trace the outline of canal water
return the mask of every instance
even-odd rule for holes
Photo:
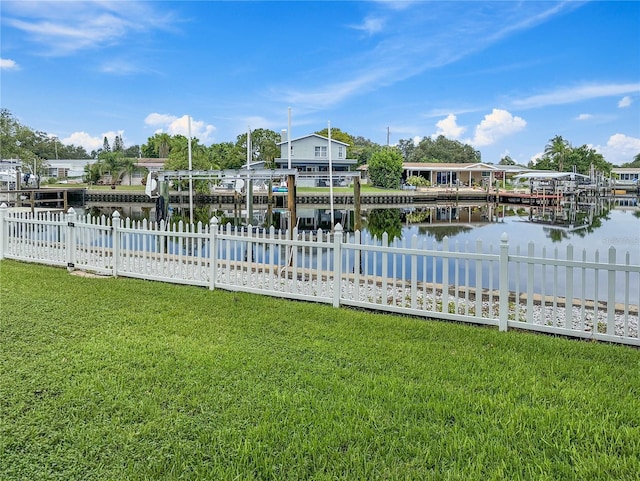
[[[490,203],[366,208],[359,223],[362,233],[362,243],[380,244],[384,238],[397,247],[409,247],[415,235],[420,248],[442,250],[445,238],[452,250],[475,251],[477,242],[481,240],[483,251],[497,253],[502,235],[507,235],[511,253],[527,254],[531,242],[537,257],[566,259],[567,247],[572,245],[575,259],[581,259],[584,253],[588,262],[598,256],[601,261],[608,261],[610,247],[615,248],[615,263],[640,265],[640,203],[637,197],[604,199],[588,204],[539,207]],[[325,206],[319,209],[309,206],[299,206],[297,210],[297,228],[304,231],[331,230],[331,210]],[[111,215],[116,208],[123,217],[138,220],[144,218],[153,220],[154,208],[150,205],[143,206],[124,204],[120,207],[95,205],[84,208],[95,215]],[[195,220],[205,223],[215,214],[224,224],[247,225],[246,212],[216,209],[209,206],[200,206],[195,209]],[[284,210],[265,211],[255,208],[252,225],[262,227],[270,225],[284,229],[288,228],[288,212]],[[347,236],[353,237],[353,231],[358,226],[353,210],[337,209],[333,212],[334,222],[343,225]],[[640,290],[638,275],[631,276],[629,289],[633,304],[637,304]],[[189,221],[188,211],[173,206],[170,210],[170,219]],[[564,280],[560,277],[554,294],[563,295]],[[617,289],[616,296],[621,301],[626,293]],[[588,273],[587,284],[594,283],[594,274]],[[368,264],[373,269],[379,269],[372,258]],[[407,259],[396,259],[396,265],[405,264]],[[403,272],[410,276],[410,269],[406,265]],[[451,280],[455,268],[451,262]],[[437,264],[436,270],[441,272],[441,264]],[[607,284],[603,273],[603,287]],[[486,271],[482,277],[492,275]]]

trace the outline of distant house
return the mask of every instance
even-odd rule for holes
[[[81,181],[85,173],[85,167],[93,162],[93,159],[49,159],[47,162],[47,169],[46,176],[52,178],[63,180],[76,180]]]
[[[621,185],[628,184],[635,184],[637,185],[640,181],[640,167],[614,167],[611,171],[613,175],[617,177],[616,183]]]
[[[482,163],[428,163],[403,163],[404,172],[403,175],[405,179],[412,176],[421,176],[425,178],[434,186],[482,186],[493,185],[496,180],[504,180],[507,174],[517,173],[527,169],[514,166],[497,165]]]
[[[320,186],[325,182],[329,169],[329,155],[331,155],[331,165],[333,172],[348,171],[357,165],[357,159],[347,159],[347,150],[348,144],[343,142],[332,139],[330,144],[328,138],[315,134],[311,134],[291,140],[291,168],[307,174],[318,174],[317,181],[313,183]],[[277,144],[280,149],[280,157],[273,160],[278,168],[289,168],[289,159],[288,152],[289,142],[283,130],[283,141]]]
[[[148,172],[161,170],[164,168],[165,162],[169,159],[163,158],[138,158],[135,163],[133,171],[130,173],[127,172],[123,173],[121,183],[127,185],[141,185],[146,178]]]

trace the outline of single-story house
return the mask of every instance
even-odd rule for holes
[[[482,186],[493,185],[496,180],[504,180],[508,174],[514,174],[527,169],[521,167],[480,163],[426,163],[403,163],[404,172],[402,177],[405,179],[412,176],[420,176],[425,178],[434,186]]]
[[[637,185],[640,181],[640,167],[625,167],[627,168],[619,167],[614,167],[611,171],[612,175],[616,178],[616,184],[624,185],[627,184],[635,184]]]

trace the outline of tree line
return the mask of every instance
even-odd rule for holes
[[[87,181],[94,182],[109,172],[113,181],[127,172],[132,172],[138,157],[166,159],[165,166],[166,170],[184,170],[188,168],[188,137],[178,134],[157,133],[147,139],[146,144],[125,146],[122,137],[117,135],[111,144],[105,136],[103,147],[89,153],[81,146],[62,144],[59,139],[44,132],[34,130],[21,124],[8,109],[1,109],[0,114],[0,159],[19,159],[42,170],[51,159],[95,159],[86,169]],[[445,163],[476,163],[482,161],[480,152],[468,144],[442,136],[424,137],[417,142],[412,139],[400,139],[396,146],[383,146],[361,136],[354,136],[337,128],[331,128],[331,138],[348,144],[346,157],[357,160],[357,165],[368,164],[370,176],[376,185],[387,187],[399,187],[403,162],[418,163],[430,162]],[[587,175],[594,169],[608,175],[613,165],[605,160],[603,156],[587,145],[573,147],[569,141],[558,135],[549,140],[541,157],[524,166],[533,169],[564,171],[574,171]],[[191,138],[192,168],[198,170],[240,169],[247,161],[247,133],[238,135],[235,142],[222,142],[206,146],[196,137]],[[256,129],[251,132],[251,150],[249,157],[250,162],[263,161],[265,168],[275,168],[275,160],[280,154],[281,134],[268,129]],[[623,166],[640,166],[640,153],[633,160]],[[517,164],[508,156],[504,156],[499,163],[505,165]],[[327,137],[328,132],[326,128],[314,133]]]

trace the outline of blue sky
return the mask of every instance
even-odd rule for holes
[[[1,1],[0,103],[24,124],[90,150],[101,148],[103,137],[123,136],[125,146],[143,143],[156,132],[187,133],[187,114],[191,117],[191,133],[204,144],[231,141],[249,128],[285,129],[290,108],[294,138],[331,126],[382,144],[400,140],[442,135],[471,144],[481,152],[483,161],[497,163],[504,154],[523,164],[542,152],[550,139],[559,134],[576,146],[589,144],[615,164],[630,162],[640,151],[640,2],[451,1],[447,2],[408,1],[188,2],[45,2]]]

